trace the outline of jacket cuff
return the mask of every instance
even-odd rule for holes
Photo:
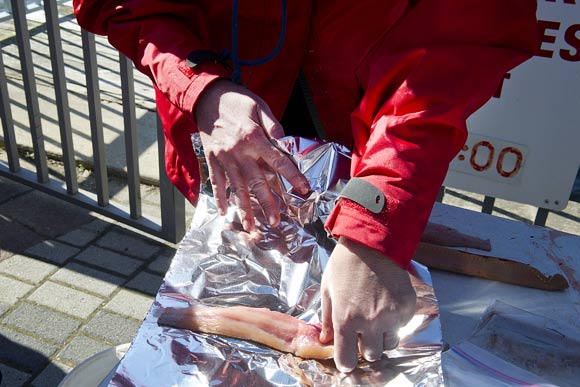
[[[206,88],[218,79],[229,79],[231,75],[230,71],[220,64],[211,62],[199,64],[193,67],[189,66],[187,59],[185,59],[180,65],[183,69],[180,68],[190,80],[190,84],[186,89],[183,96],[181,107],[184,111],[190,113],[194,111],[194,108],[200,96]]]
[[[385,205],[380,213],[374,213],[360,204],[350,199],[343,197],[339,198],[325,225],[326,230],[335,238],[344,237],[364,245],[377,251],[398,264],[403,268],[407,269],[417,247],[428,220],[429,212],[416,203],[404,193],[398,192],[397,188],[386,192],[382,189],[385,196]]]

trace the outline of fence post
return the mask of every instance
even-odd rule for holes
[[[7,80],[1,50],[0,52],[0,118],[3,128],[5,149],[7,153],[9,168],[10,171],[15,173],[20,170],[20,163],[17,146],[14,129],[14,122],[12,116],[9,96],[7,86]]]
[[[123,54],[119,52],[119,56],[123,109],[125,146],[127,170],[127,180],[129,192],[130,214],[133,219],[137,219],[142,216],[139,169],[136,122],[136,112],[134,98],[134,88],[133,65],[131,61]]]
[[[157,133],[159,161],[159,179],[160,189],[161,217],[162,233],[167,240],[176,243],[185,235],[185,199],[181,194],[169,180],[166,173],[164,156],[165,152],[165,141],[163,129],[159,116],[157,114]]]
[[[78,185],[76,173],[76,167],[73,144],[71,123],[65,73],[64,72],[64,61],[60,31],[58,20],[58,14],[56,0],[44,0],[44,8],[47,25],[47,31],[55,92],[56,106],[58,117],[65,174],[66,189],[69,194],[73,195],[78,192]]]
[[[37,88],[34,73],[30,43],[30,35],[27,28],[26,13],[26,8],[21,0],[11,0],[18,46],[27,105],[28,116],[32,138],[37,179],[39,183],[45,184],[49,182],[48,173],[47,158],[44,145],[44,139],[41,124]]]

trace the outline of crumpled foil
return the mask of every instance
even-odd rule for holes
[[[234,204],[230,205],[226,216],[219,216],[208,184],[204,184],[191,226],[179,247],[154,302],[131,345],[115,372],[109,386],[403,386],[442,386],[441,354],[442,340],[438,306],[428,269],[414,262],[411,269],[413,284],[417,293],[417,310],[413,319],[400,330],[401,341],[397,349],[385,352],[382,360],[371,364],[361,359],[353,373],[345,374],[337,370],[332,360],[306,360],[254,343],[233,338],[197,333],[186,330],[157,326],[157,320],[163,309],[169,307],[186,307],[198,303],[215,306],[240,305],[266,308],[290,314],[309,323],[320,323],[320,286],[322,274],[335,242],[326,235],[323,225],[349,175],[350,152],[342,146],[302,138],[288,137],[275,143],[293,158],[310,183],[313,191],[305,197],[296,194],[283,178],[273,175],[268,177],[279,183],[274,191],[285,209],[279,226],[270,228],[258,205],[254,207],[258,232],[243,232]],[[199,139],[194,137],[194,147],[202,159]]]

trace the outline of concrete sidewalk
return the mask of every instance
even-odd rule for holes
[[[69,371],[85,359],[107,348],[131,341],[152,302],[175,251],[175,247],[130,230],[125,227],[95,215],[81,208],[56,199],[22,185],[0,178],[0,370],[4,376],[1,387],[35,386],[56,386]]]
[[[0,387],[37,386],[55,387],[68,372],[85,359],[103,350],[132,340],[161,283],[176,247],[78,207],[0,177],[0,372],[4,375]],[[126,182],[121,181],[125,166],[118,54],[102,37],[96,37],[103,110],[104,133],[108,166],[113,173],[108,177],[113,201],[123,205],[127,195]],[[85,161],[90,166],[92,156],[80,31],[70,7],[62,6],[60,12],[61,41],[65,55],[68,95],[76,159]],[[158,164],[156,128],[153,93],[149,80],[135,72],[136,111],[139,131],[139,160],[143,181],[153,184],[141,186],[144,215],[158,217]],[[61,156],[61,146],[47,38],[42,11],[27,16],[41,115],[41,120],[47,153],[56,160]],[[0,22],[0,41],[17,140],[23,154],[32,147],[19,56],[11,21]],[[91,170],[82,168],[77,171],[81,187],[90,190]],[[54,176],[62,176],[62,166],[56,161],[50,161],[49,166]],[[6,158],[0,149],[0,159]],[[28,163],[23,156],[21,164]]]

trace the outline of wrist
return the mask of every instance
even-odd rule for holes
[[[396,260],[390,258],[379,251],[365,245],[359,242],[350,239],[344,236],[340,236],[338,242],[362,260],[366,262],[369,266],[373,267],[379,264],[385,270],[395,273],[407,274],[407,270],[400,265]]]
[[[230,89],[233,83],[227,79],[218,77],[207,83],[199,95],[192,109],[192,113],[195,120],[198,125],[202,118],[211,112],[213,106],[215,110],[218,105],[220,96]]]

